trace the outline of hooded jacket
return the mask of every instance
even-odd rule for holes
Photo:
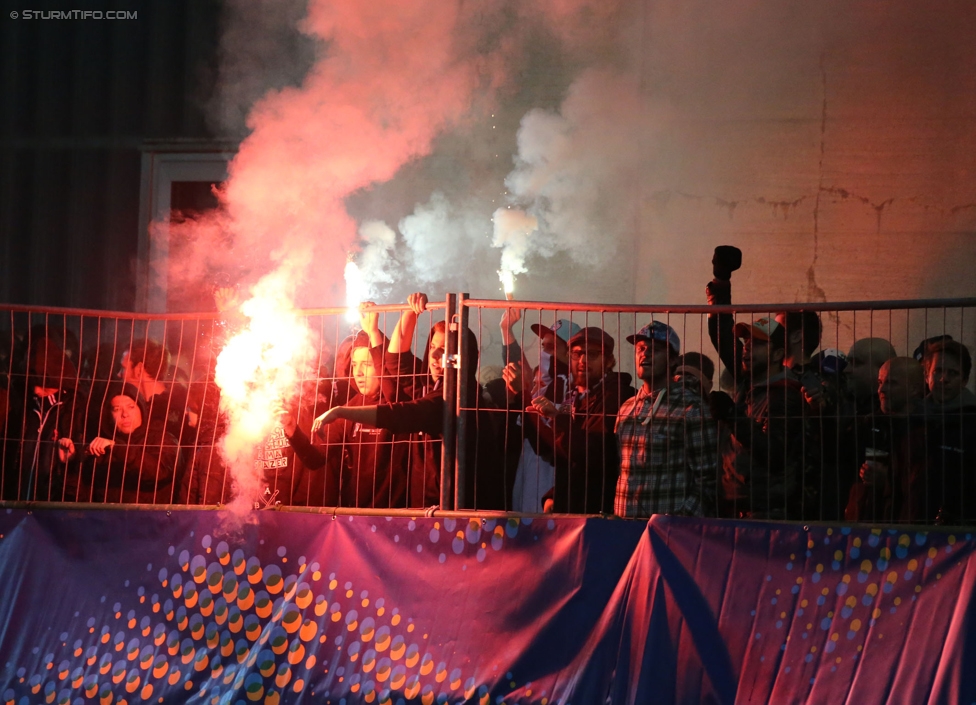
[[[85,450],[79,449],[81,465],[77,500],[84,502],[167,504],[173,502],[173,482],[178,453],[177,441],[167,430],[163,419],[150,419],[148,411],[136,388],[131,385],[112,385],[108,390],[102,409],[100,437],[115,441],[102,456],[91,455]],[[139,407],[144,421],[128,435],[117,429],[112,414],[112,400],[119,395],[129,396]]]
[[[443,378],[434,384],[430,377],[427,357],[433,332],[432,328],[421,362],[410,352],[386,353],[386,371],[399,386],[398,398],[412,400],[380,405],[377,410],[377,426],[394,432],[410,434],[409,464],[406,470],[410,507],[434,506],[440,503],[440,479],[442,444],[445,413]],[[477,380],[478,358],[478,341],[473,332],[467,328],[465,335],[465,395],[469,406],[461,412],[464,443],[458,447],[459,458],[469,473],[466,496],[462,498],[464,508],[491,509],[506,509],[508,505],[501,458],[498,452],[494,430]]]

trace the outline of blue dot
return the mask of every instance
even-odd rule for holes
[[[821,577],[821,573],[815,571],[811,577],[811,581],[816,584],[820,581]]]
[[[783,624],[782,620],[777,620],[775,624],[775,626],[777,629],[781,629]]]
[[[772,576],[771,575],[767,575],[766,578],[766,582],[770,582],[772,580]]]
[[[844,606],[841,611],[841,615],[843,619],[848,619],[853,612],[852,607]]]
[[[871,534],[868,539],[868,545],[875,548],[878,544],[880,539],[877,535]]]
[[[798,594],[799,590],[800,590],[799,585],[794,585],[791,590],[792,594]]]
[[[841,534],[844,535],[849,535],[851,531],[851,527],[843,527],[841,530]]]
[[[914,574],[912,570],[906,570],[904,577],[905,580],[911,580]]]
[[[824,651],[827,653],[831,653],[835,650],[836,646],[834,641],[828,641],[824,647]]]
[[[778,601],[778,598],[775,597],[771,599],[771,603],[772,605],[776,605]]]
[[[831,623],[831,619],[826,617],[822,619],[821,624],[821,629],[825,631],[829,630]]]
[[[818,597],[817,601],[817,605],[822,607],[825,603],[825,597],[822,595]]]
[[[802,617],[804,613],[804,610],[801,608],[800,607],[797,611],[797,616],[801,616]]]
[[[843,595],[847,593],[848,587],[848,583],[842,582],[837,585],[836,591],[838,595]]]
[[[855,632],[853,630],[849,630],[847,634],[847,638],[848,640],[852,640],[855,636]]]
[[[788,562],[786,566],[787,571],[791,571],[793,567],[793,566],[792,562]]]
[[[750,616],[753,616],[753,618],[756,614],[756,610],[752,610],[750,614]]]
[[[908,551],[906,547],[902,546],[898,546],[895,552],[897,558],[902,559],[907,558]]]
[[[873,600],[872,596],[867,594],[865,594],[862,598],[862,605],[866,606],[870,606],[872,604]]]
[[[813,658],[812,654],[810,654],[808,653],[805,657],[805,661],[806,663],[810,663],[811,662]]]
[[[791,669],[788,665],[784,670],[784,673],[789,673]]]
[[[860,557],[859,556],[860,551],[858,547],[852,547],[849,552],[852,559],[856,559]]]
[[[831,565],[833,570],[839,570],[841,566],[840,562],[836,560],[834,560]]]
[[[829,545],[829,541],[830,541],[829,537],[825,537],[823,541],[824,545]]]
[[[758,640],[761,638],[761,634],[760,633],[756,633],[755,635],[755,639]]]
[[[915,541],[916,545],[921,546],[925,544],[927,540],[927,534],[921,532],[916,534]]]

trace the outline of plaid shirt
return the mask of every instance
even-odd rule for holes
[[[615,428],[621,460],[620,473],[616,487],[615,512],[618,516],[646,518],[653,514],[662,513],[701,516],[714,499],[718,468],[717,431],[708,406],[699,395],[680,384],[671,384],[665,389],[648,393],[643,387],[636,396],[622,403]]]

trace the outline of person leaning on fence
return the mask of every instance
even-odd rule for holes
[[[950,339],[933,342],[925,348],[922,361],[928,394],[924,401],[924,413],[928,431],[929,454],[928,467],[929,479],[923,512],[937,523],[947,525],[976,525],[976,396],[967,388],[972,368],[972,358],[967,347],[956,341]]]
[[[849,521],[884,522],[925,522],[919,501],[925,494],[927,455],[927,431],[923,416],[919,413],[924,392],[924,379],[921,365],[912,358],[894,357],[881,366],[877,383],[879,404],[879,411],[863,414],[859,419],[858,446],[859,476],[851,487],[844,518]]]
[[[558,406],[545,396],[537,396],[528,408],[523,423],[535,451],[552,463],[555,469],[554,486],[545,498],[544,511],[612,514],[619,467],[619,457],[614,429],[621,402],[635,395],[629,374],[615,372],[614,339],[599,327],[588,327],[573,336],[569,343],[573,387],[564,403]]]
[[[551,327],[532,323],[531,330],[539,339],[539,365],[533,370],[510,329],[522,314],[516,309],[507,309],[501,323],[505,366],[502,373],[508,390],[508,409],[520,412],[534,398],[541,395],[559,406],[565,400],[571,388],[569,341],[580,329],[579,325],[565,319],[557,320]],[[523,432],[521,413],[509,413],[505,415],[506,424],[502,431],[506,446],[506,467],[513,465],[510,494],[514,511],[532,513],[541,511],[543,496],[554,486],[554,466],[539,455]]]
[[[703,516],[713,511],[718,464],[716,425],[703,397],[702,370],[692,364],[684,365],[677,376],[680,348],[678,336],[672,328],[661,322],[654,321],[626,339],[634,345],[636,369],[643,385],[636,395],[621,404],[615,427],[620,455],[620,474],[616,487],[615,514],[630,518],[647,518],[654,514],[674,514],[690,516]]]
[[[445,322],[439,322],[432,327],[422,359],[418,360],[409,349],[418,318],[427,308],[428,296],[420,292],[409,295],[408,304],[390,337],[385,360],[385,373],[396,385],[398,402],[356,407],[345,405],[334,407],[315,420],[312,433],[319,433],[322,427],[342,419],[389,430],[396,434],[410,434],[408,465],[400,469],[407,489],[409,507],[429,507],[440,503],[440,473],[445,405],[443,386],[447,329]],[[507,509],[504,478],[500,470],[497,443],[489,413],[479,408],[485,403],[477,380],[478,360],[478,341],[471,329],[466,329],[462,338],[461,365],[460,373],[470,407],[462,411],[466,429],[463,445],[459,443],[458,452],[470,474],[465,496],[461,498],[464,508]]]
[[[407,465],[408,444],[388,430],[359,422],[344,420],[321,427],[320,438],[314,442],[298,427],[296,410],[284,406],[280,411],[282,425],[292,447],[308,469],[325,475],[323,485],[327,488],[334,487],[337,494],[336,506],[366,508],[402,508],[407,506],[406,474],[402,470]],[[374,406],[392,400],[384,394],[382,378],[386,341],[378,327],[378,314],[367,309],[368,303],[361,307],[362,330],[355,336],[351,350],[351,375],[358,391],[346,404],[350,407]]]
[[[168,504],[172,502],[174,476],[178,452],[176,439],[169,433],[162,419],[153,419],[136,387],[126,384],[115,384],[108,389],[103,409],[99,435],[82,448],[77,447],[72,438],[62,438],[59,443],[61,461],[69,465],[71,475],[77,474],[77,500],[81,502]]]

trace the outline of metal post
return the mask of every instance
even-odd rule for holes
[[[455,509],[475,509],[474,503],[468,501],[468,495],[473,498],[475,494],[472,486],[473,480],[470,476],[471,469],[469,465],[466,448],[467,435],[470,431],[463,409],[471,409],[473,400],[469,399],[469,386],[466,382],[472,372],[469,368],[473,360],[473,351],[468,348],[466,332],[468,328],[469,310],[465,303],[469,297],[466,292],[458,295],[458,330],[457,335],[459,355],[457,378],[457,406],[456,410],[457,428],[457,448],[455,490]]]
[[[446,300],[445,321],[445,346],[443,372],[444,415],[442,445],[440,497],[440,508],[446,510],[454,510],[454,500],[453,483],[457,454],[457,387],[458,371],[456,366],[458,357],[456,312],[457,304],[457,294],[449,293]]]

